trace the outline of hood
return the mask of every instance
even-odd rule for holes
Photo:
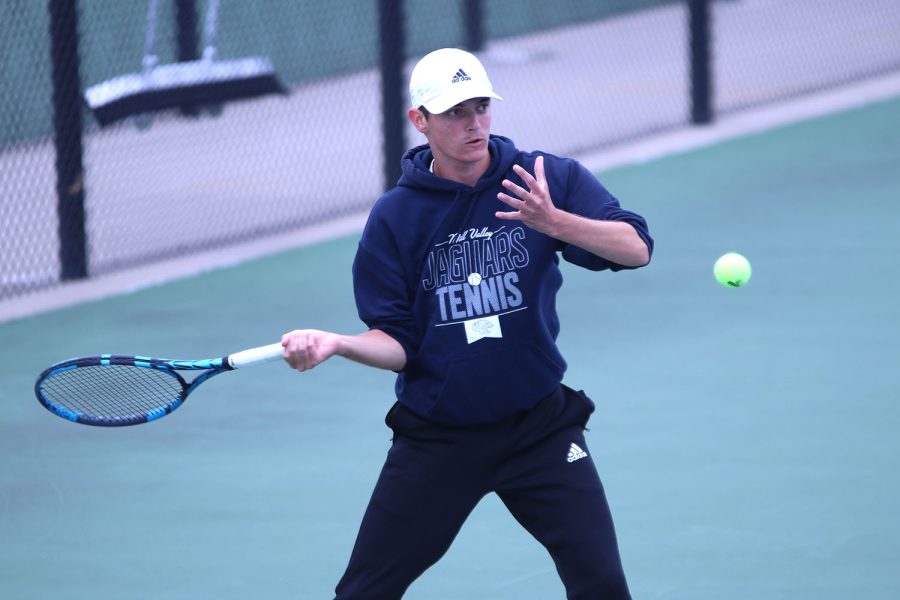
[[[491,134],[488,146],[491,157],[491,164],[474,187],[439,177],[430,172],[430,165],[433,159],[433,155],[428,144],[415,147],[407,151],[402,158],[401,163],[402,173],[397,186],[418,189],[449,191],[457,191],[461,189],[477,192],[497,184],[507,173],[514,163],[519,153],[511,139]]]

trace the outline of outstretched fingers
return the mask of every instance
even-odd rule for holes
[[[498,193],[497,199],[515,210],[512,211],[497,211],[494,216],[503,220],[519,220],[535,230],[546,232],[550,226],[555,208],[549,190],[544,169],[544,156],[538,156],[534,164],[534,176],[518,164],[513,167],[514,172],[521,178],[523,183],[527,188],[505,178],[502,183],[508,193]]]

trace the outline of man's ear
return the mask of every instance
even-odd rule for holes
[[[417,108],[411,108],[408,112],[408,117],[410,121],[416,129],[418,131],[423,134],[427,135],[427,121],[422,111]]]

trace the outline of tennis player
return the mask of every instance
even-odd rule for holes
[[[594,271],[638,268],[649,263],[653,245],[644,218],[627,210],[577,161],[540,152],[522,152],[507,138],[490,134],[492,101],[500,100],[478,58],[459,49],[441,49],[422,57],[411,74],[409,120],[428,141],[403,155],[401,179],[374,205],[358,246],[352,272],[358,313],[369,330],[355,336],[315,330],[295,330],[283,336],[284,360],[301,372],[337,355],[396,373],[396,401],[385,419],[395,436],[362,522],[347,568],[336,589],[336,599],[400,599],[413,581],[446,552],[471,511],[485,494],[496,493],[516,519],[549,551],[570,599],[630,599],[607,500],[582,432],[595,406],[586,395],[561,384],[567,366],[556,344],[560,326],[554,300],[562,282],[558,258]]]

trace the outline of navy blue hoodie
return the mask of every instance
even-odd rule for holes
[[[626,268],[538,232],[517,221],[499,220],[494,213],[509,208],[496,198],[505,177],[526,187],[511,169],[517,163],[533,174],[537,153],[520,152],[508,138],[490,136],[491,164],[474,187],[437,177],[429,171],[433,156],[427,145],[411,149],[402,158],[402,175],[397,185],[375,203],[363,232],[353,266],[354,293],[360,317],[369,328],[383,331],[401,343],[408,360],[396,380],[397,400],[421,417],[444,425],[467,426],[497,422],[531,407],[558,388],[567,366],[555,343],[560,329],[554,300],[562,282],[558,254],[571,263],[593,270]],[[652,251],[652,241],[643,217],[620,208],[618,201],[578,161],[542,154],[551,197],[558,208],[590,218],[630,222]]]

